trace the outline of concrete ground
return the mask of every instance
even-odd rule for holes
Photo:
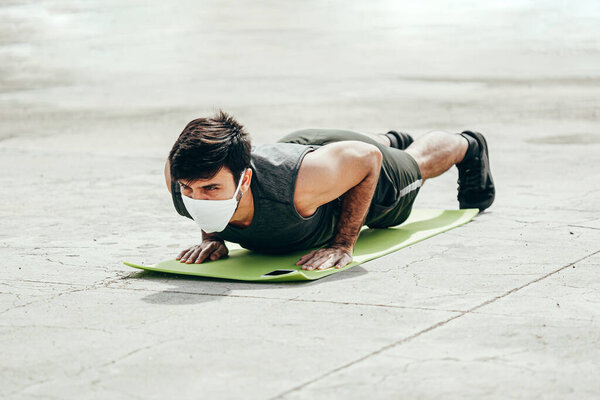
[[[502,2],[448,2],[344,1],[221,1],[7,0],[0,7],[0,397],[9,399],[317,398],[438,399],[600,399],[600,6],[597,1]],[[176,215],[161,175],[166,154],[186,122],[220,108],[230,112],[244,124],[257,144],[272,141],[293,130],[310,127],[337,127],[372,133],[402,128],[417,135],[430,130],[479,129],[488,136],[497,191],[496,203],[470,224],[339,274],[309,283],[259,284],[144,273],[125,267],[122,260],[154,264],[201,240],[194,223]],[[457,208],[455,170],[424,185],[416,207]]]

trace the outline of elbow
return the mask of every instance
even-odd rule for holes
[[[373,145],[372,146],[373,150],[372,151],[374,157],[375,157],[378,168],[380,168],[382,163],[383,157],[383,155],[380,149],[377,147]]]
[[[363,157],[363,160],[367,161],[368,159],[368,164],[371,166],[370,173],[375,173],[373,174],[379,175],[380,170],[382,165],[383,155],[380,149],[376,146],[371,144],[365,143],[366,147],[366,153]]]
[[[383,155],[380,149],[375,145],[368,143],[355,141],[353,144],[347,142],[343,142],[347,144],[346,152],[347,150],[351,156],[352,161],[350,163],[357,166],[363,175],[363,179],[372,179],[377,180],[379,176],[383,159]]]
[[[341,150],[346,153],[349,165],[356,165],[365,175],[363,176],[378,176],[382,165],[383,155],[380,149],[376,146],[369,143],[358,141],[346,141],[342,142],[337,142],[341,145],[343,143],[344,146]]]

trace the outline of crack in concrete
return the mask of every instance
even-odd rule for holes
[[[529,350],[525,350],[521,351],[517,351],[499,354],[494,356],[481,357],[469,359],[464,359],[453,357],[430,358],[424,359],[418,359],[410,358],[411,361],[407,362],[402,369],[402,373],[409,373],[409,370],[415,366],[422,366],[427,363],[443,361],[444,362],[450,362],[460,364],[468,364],[481,363],[488,364],[486,363],[501,365],[505,367],[529,372],[533,372],[533,369],[523,366],[518,366],[507,363],[505,357],[529,352]]]
[[[68,250],[77,249],[94,249],[97,247],[73,246],[44,246],[44,249],[64,249]],[[43,249],[39,247],[23,246],[3,245],[2,245],[1,244],[0,249],[11,249],[27,250],[31,251],[32,250],[39,250]],[[36,256],[41,254],[26,254],[29,255]],[[44,253],[42,254],[46,254],[48,253]]]
[[[411,335],[407,336],[356,359],[317,376],[312,379],[303,382],[298,385],[293,387],[270,398],[270,400],[283,398],[287,395],[301,390],[309,385],[322,380],[329,376],[348,368],[367,359],[415,339],[424,334],[446,325],[451,322],[499,300],[525,288],[560,272],[580,262],[600,253],[600,249],[593,252],[573,262],[563,266],[540,277],[483,302],[476,306],[421,330]]]
[[[57,263],[63,266],[67,266],[78,267],[78,268],[82,266],[81,263],[77,264],[65,263],[59,260],[53,260],[49,258],[46,258],[46,261],[48,261],[52,263]],[[101,269],[103,268],[101,267],[100,267]]]
[[[138,348],[130,351],[124,354],[113,360],[104,363],[94,368],[101,368],[106,367],[110,365],[113,365],[133,355],[142,351],[151,349],[166,343],[174,342],[184,339],[179,337],[160,341],[147,345]],[[78,376],[90,368],[81,367],[83,368],[74,375]]]
[[[64,294],[69,294],[86,290],[93,289],[107,285],[115,282],[125,278],[121,277],[115,279],[104,280],[81,288],[66,291],[58,293],[46,299],[42,299],[34,301],[5,310],[0,313],[0,315],[4,313],[8,312],[14,309],[19,308],[25,307],[31,304],[44,300],[51,300],[60,296]],[[46,379],[36,381],[9,394],[9,397],[18,394],[22,393],[26,390],[30,389],[34,387],[39,386],[56,379],[48,378]],[[117,360],[119,361],[127,356],[127,354]],[[83,372],[81,369],[76,375]],[[169,340],[175,340],[174,338]],[[180,338],[176,339],[179,340]]]
[[[12,324],[8,325],[0,324],[0,327],[13,328],[46,328],[50,329],[69,330],[80,330],[101,332],[109,334],[113,333],[105,329],[97,328],[84,327],[80,326],[78,327],[66,326],[55,325],[33,324],[18,325]]]
[[[485,316],[496,317],[504,317],[514,319],[524,319],[531,322],[532,316],[530,315],[519,315],[500,313],[478,312],[473,312],[472,314]],[[544,319],[546,325],[549,326],[559,327],[558,325],[556,326],[552,325],[548,325],[548,321],[569,321],[578,322],[593,323],[593,317],[586,319],[570,317],[553,317],[545,316]]]
[[[55,285],[76,286],[86,286],[88,285],[77,283],[60,282],[56,281],[46,281],[27,279],[5,279],[5,282],[18,282],[16,283],[22,282],[35,283],[50,284]],[[0,282],[0,284],[8,285],[9,287],[13,287],[13,286],[6,283]]]
[[[422,262],[429,261],[437,257],[444,256],[451,249],[449,247],[445,248],[444,248],[440,251],[434,254],[430,254],[424,257],[411,261],[399,269],[406,269],[415,264],[421,263]]]
[[[580,225],[568,225],[566,226],[573,227],[582,228],[596,230],[600,230],[600,228],[593,227]]]
[[[111,279],[105,279],[99,282],[90,285],[86,285],[79,288],[75,288],[71,290],[68,290],[51,295],[48,297],[44,297],[33,300],[29,302],[12,307],[7,308],[1,311],[0,310],[0,315],[4,314],[16,309],[26,307],[33,304],[43,301],[50,301],[65,294],[69,294],[87,290],[92,290],[101,287],[106,287],[110,284],[119,281],[125,278],[121,275],[120,277]]]

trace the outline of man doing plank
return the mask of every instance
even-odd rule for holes
[[[419,189],[426,180],[438,176],[456,164],[459,172],[458,197],[460,208],[478,208],[481,212],[494,202],[495,190],[489,166],[487,142],[481,133],[467,130],[459,134],[433,131],[414,141],[410,135],[393,131],[376,135],[333,129],[305,129],[288,134],[274,144],[265,144],[252,147],[249,135],[235,119],[221,110],[215,116],[192,120],[185,128],[170,151],[165,168],[165,179],[178,213],[195,220],[202,229],[202,243],[181,252],[177,258],[180,262],[195,263],[218,259],[229,254],[223,240],[238,243],[243,247],[257,252],[278,253],[320,247],[301,257],[296,264],[305,269],[341,268],[351,262],[354,245],[363,225],[373,228],[382,228],[398,225],[408,218]]]

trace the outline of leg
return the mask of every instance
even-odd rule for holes
[[[357,140],[386,147],[390,147],[390,141],[385,134],[370,134],[357,132],[348,130],[334,129],[317,129],[304,129],[292,132],[279,139],[278,142],[295,143],[307,145],[308,144],[322,145],[333,142],[347,140]]]
[[[415,141],[405,150],[390,149],[389,154],[391,161],[390,177],[397,182],[393,185],[398,189],[399,198],[389,207],[373,204],[368,215],[367,225],[371,228],[383,228],[397,225],[405,221],[409,215],[420,187],[425,180],[438,176],[463,160],[469,147],[468,139],[461,135],[437,131],[429,133]]]
[[[495,197],[495,188],[490,169],[487,141],[481,133],[474,131],[464,131],[460,134],[451,134],[443,132],[432,132],[419,139],[406,149],[406,153],[410,154],[414,159],[419,167],[423,181],[440,175],[454,165],[458,168],[459,175],[458,200],[461,209],[468,208],[477,208],[482,211],[489,207],[493,202]]]
[[[375,140],[383,144],[388,147],[404,150],[412,144],[414,140],[411,135],[405,132],[400,132],[391,130],[384,134],[364,134],[371,137]]]
[[[386,147],[391,147],[404,149],[413,141],[412,137],[405,133],[400,133],[400,139],[393,139],[397,142],[394,146],[388,133],[382,134],[374,134],[350,131],[346,130],[326,129],[306,129],[293,132],[281,138],[278,142],[285,142],[305,144],[324,144],[336,140],[358,140],[375,142]],[[400,141],[403,143],[398,143]]]
[[[468,146],[468,141],[463,136],[440,131],[433,131],[421,137],[411,144],[405,151],[413,157],[417,163],[421,172],[423,182],[427,179],[437,177],[449,169],[454,165],[462,161],[465,156]]]

